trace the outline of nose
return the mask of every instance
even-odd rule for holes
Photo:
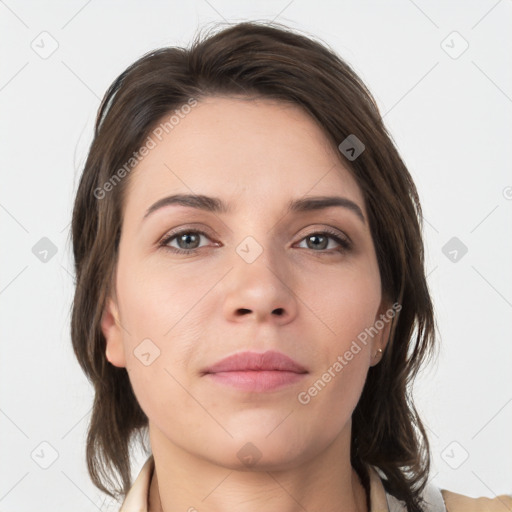
[[[283,324],[291,322],[296,316],[298,307],[296,294],[294,290],[295,280],[289,269],[285,268],[284,262],[277,266],[275,259],[271,258],[269,252],[265,250],[255,261],[249,263],[237,255],[234,259],[234,267],[227,277],[223,308],[225,317],[230,321],[236,322],[247,321]]]

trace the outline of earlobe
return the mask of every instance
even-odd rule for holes
[[[126,367],[126,361],[122,336],[122,329],[119,320],[119,314],[117,306],[113,300],[109,298],[101,319],[101,326],[102,332],[106,341],[105,355],[108,361],[115,366],[120,367]]]
[[[384,352],[388,344],[394,319],[394,309],[388,304],[383,301],[375,318],[374,326],[378,332],[373,338],[372,355],[371,366],[377,365],[381,360]]]

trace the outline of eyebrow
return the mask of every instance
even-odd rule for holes
[[[178,205],[202,210],[214,213],[229,213],[233,210],[219,198],[204,195],[188,194],[176,194],[162,198],[149,207],[144,215],[143,220],[159,209],[172,205]],[[344,197],[338,196],[311,196],[289,201],[287,209],[287,212],[296,212],[300,213],[304,212],[320,210],[332,207],[343,207],[355,213],[362,222],[366,222],[365,218],[361,209],[356,203]]]

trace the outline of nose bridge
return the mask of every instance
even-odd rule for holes
[[[233,269],[229,276],[230,284],[225,300],[225,314],[232,319],[247,315],[254,317],[260,320],[267,319],[272,315],[280,318],[284,321],[288,321],[295,316],[297,308],[296,298],[293,292],[292,274],[287,266],[283,247],[276,246],[272,239],[271,233],[257,235],[258,239],[251,235],[246,236],[236,247],[233,256]]]

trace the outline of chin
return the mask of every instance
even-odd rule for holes
[[[206,456],[212,463],[221,465],[232,470],[246,471],[275,471],[288,470],[306,461],[320,449],[317,441],[313,440],[309,444],[306,440],[297,438],[297,427],[290,422],[289,428],[280,431],[282,425],[275,429],[279,422],[275,422],[273,428],[276,430],[268,429],[262,429],[253,424],[245,429],[245,434],[239,431],[238,435],[228,428],[234,438],[227,439],[227,434],[210,442],[213,448]],[[197,448],[204,450],[204,440]],[[291,432],[295,430],[295,435]]]

